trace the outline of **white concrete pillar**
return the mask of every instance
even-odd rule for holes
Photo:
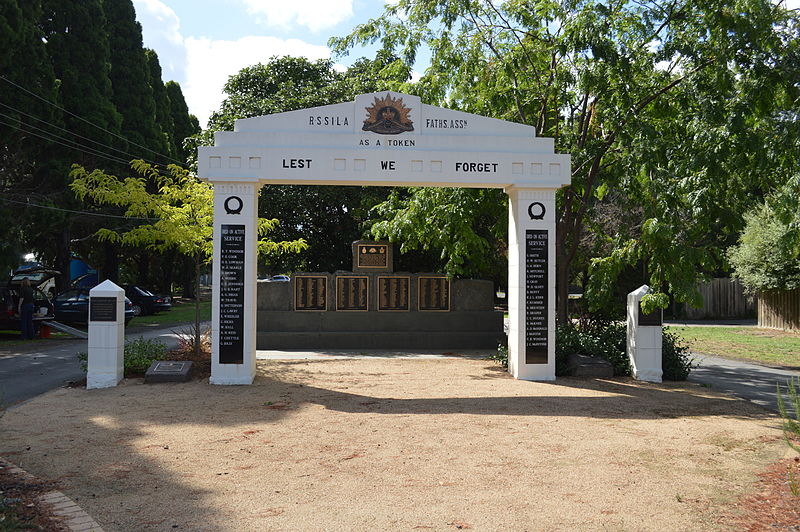
[[[555,257],[555,189],[512,188],[505,189],[509,197],[509,260],[508,299],[509,321],[508,341],[509,345],[509,371],[515,378],[527,380],[555,380],[555,284],[556,280]]]
[[[254,381],[256,366],[256,291],[257,269],[257,209],[259,185],[255,183],[214,183],[213,271],[212,292],[212,368],[210,383],[221,385],[249,385]]]
[[[87,385],[87,389],[114,387],[124,378],[124,366],[125,294],[123,289],[107,279],[89,291]]]
[[[662,313],[661,308],[651,314],[642,314],[640,305],[642,297],[648,293],[650,288],[645,284],[627,295],[627,352],[631,364],[633,377],[638,380],[658,383],[662,382]]]

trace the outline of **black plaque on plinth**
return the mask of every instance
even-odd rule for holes
[[[409,297],[410,285],[410,278],[407,276],[380,276],[377,278],[378,286],[378,311],[410,311]]]
[[[246,225],[238,224],[221,224],[220,266],[219,339],[219,363],[224,364],[242,364],[244,360],[244,293]]]
[[[90,297],[90,316],[89,321],[94,322],[113,322],[117,320],[117,297]]]
[[[548,358],[548,230],[526,230],[525,255],[526,259],[525,272],[525,338],[526,346],[525,363],[530,364],[547,364]]]
[[[388,260],[389,254],[388,249],[388,245],[384,244],[357,244],[357,268],[378,269],[386,269],[388,266]]]
[[[640,304],[637,304],[638,310],[638,326],[661,326],[663,321],[663,309],[658,309],[648,314],[643,314]]]
[[[365,276],[336,276],[336,311],[368,311],[368,284],[369,278]]]
[[[296,311],[325,311],[327,308],[327,301],[326,297],[327,291],[327,276],[294,276],[294,299]]]
[[[420,276],[418,279],[418,311],[433,311],[448,312],[450,309],[450,280],[445,276]]]

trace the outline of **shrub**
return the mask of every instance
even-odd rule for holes
[[[158,339],[146,339],[140,337],[126,343],[124,347],[124,367],[126,376],[130,373],[139,374],[145,373],[153,361],[165,359],[167,349],[166,345]]]
[[[662,331],[662,360],[663,380],[680,381],[686,380],[692,368],[696,366],[687,345],[683,343],[679,337],[674,333],[666,331]]]
[[[613,367],[615,376],[630,376],[631,370],[626,351],[626,325],[617,322],[601,321],[599,322],[584,322],[580,324],[569,324],[559,327],[556,332],[556,376],[562,376],[567,374],[567,357],[571,354],[602,357],[609,361]]]
[[[165,359],[167,349],[165,344],[157,339],[145,339],[142,337],[127,342],[124,347],[124,357],[123,361],[125,377],[131,374],[144,374],[151,365],[153,361]],[[88,353],[79,351],[76,355],[80,363],[81,368],[84,372],[88,372]]]

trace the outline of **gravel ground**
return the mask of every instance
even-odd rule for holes
[[[230,531],[269,530],[465,530],[709,530],[730,528],[731,504],[752,490],[757,472],[787,454],[776,417],[760,408],[689,383],[656,385],[624,380],[560,379],[554,383],[516,381],[491,362],[459,358],[420,360],[259,361],[259,374],[253,387],[218,387],[201,380],[183,384],[145,385],[137,378],[108,390],[59,389],[8,411],[0,420],[0,455],[62,490],[109,531],[152,530]]]

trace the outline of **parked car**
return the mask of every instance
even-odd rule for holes
[[[0,330],[21,330],[18,308],[19,300],[19,290],[23,278],[28,278],[34,291],[34,327],[37,332],[42,322],[53,319],[53,304],[41,288],[60,272],[43,268],[27,268],[15,271],[5,286],[0,288]]]
[[[286,275],[274,275],[268,280],[271,282],[288,282],[290,281],[290,277]]]
[[[167,311],[171,309],[172,305],[172,298],[169,296],[155,295],[150,291],[140,286],[134,285],[121,285],[125,290],[126,297],[130,299],[133,305],[134,315],[138,316],[152,314],[163,311]]]
[[[66,323],[87,323],[89,312],[89,288],[71,288],[55,296],[53,300],[54,313],[56,321]],[[131,300],[125,297],[125,324],[128,324],[135,314]]]

